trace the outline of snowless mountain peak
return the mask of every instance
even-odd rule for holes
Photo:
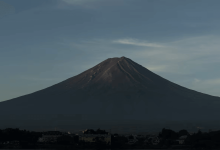
[[[16,127],[28,125],[29,126],[39,128],[38,121],[43,126],[52,126],[56,125],[65,126],[62,122],[66,121],[69,126],[68,128],[72,128],[77,123],[79,126],[96,123],[98,125],[104,122],[102,120],[109,120],[108,124],[115,124],[123,123],[127,125],[138,120],[144,121],[142,123],[148,124],[150,120],[158,121],[181,120],[204,120],[217,119],[216,114],[220,114],[219,108],[220,106],[220,98],[194,91],[181,86],[165,79],[126,57],[119,57],[109,58],[103,61],[91,68],[79,74],[52,86],[20,97],[5,101],[0,103],[0,117],[1,127],[12,125],[16,125]],[[10,114],[11,118],[4,114]],[[83,121],[87,119],[87,123]],[[99,119],[99,123],[95,122]],[[32,116],[32,121],[29,120]],[[47,120],[52,120],[48,122]]]

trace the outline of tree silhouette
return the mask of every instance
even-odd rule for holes
[[[130,139],[134,139],[134,136],[131,135],[127,137]]]
[[[177,139],[178,137],[178,133],[176,133],[176,132],[169,129],[162,128],[164,129],[161,130],[163,131],[159,133],[159,137],[165,139]]]
[[[107,145],[106,141],[103,140],[106,139],[102,136],[103,137],[97,137],[93,138],[93,141],[95,141],[95,144],[96,148],[101,148],[102,149],[107,147]]]
[[[67,135],[63,135],[57,138],[57,143],[60,144],[66,145],[71,144],[75,141],[74,140],[71,136]]]
[[[126,137],[122,136],[116,136],[118,137],[111,136],[111,141],[112,143],[111,144],[112,148],[120,148],[124,146],[128,141],[128,139]]]
[[[181,130],[180,130],[178,134],[179,134],[179,137],[184,135],[188,135],[189,134],[187,130],[183,129]]]
[[[197,135],[201,135],[202,133],[203,132],[199,129],[197,133]]]
[[[92,129],[88,129],[88,130],[83,133],[85,134],[96,134],[96,132]]]
[[[104,130],[101,130],[99,127],[96,132],[96,134],[107,134],[109,133]]]

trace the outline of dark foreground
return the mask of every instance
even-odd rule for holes
[[[220,131],[215,131],[207,133],[202,133],[199,129],[198,133],[190,134],[185,130],[181,130],[178,132],[163,128],[161,132],[157,135],[126,135],[110,134],[104,130],[100,130],[94,131],[93,129],[89,129],[84,132],[80,135],[63,133],[56,131],[54,132],[61,134],[58,136],[50,136],[49,140],[42,140],[43,136],[47,135],[46,132],[30,132],[30,131],[8,128],[0,131],[0,149],[63,149],[61,150],[68,149],[123,149],[176,149],[199,150],[220,150]],[[102,135],[106,134],[109,135],[109,139],[107,140],[102,136],[99,137],[98,135]],[[82,137],[88,137],[91,135],[94,137],[89,140],[86,140]]]

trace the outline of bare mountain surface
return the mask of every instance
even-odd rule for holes
[[[17,126],[23,128],[51,128],[56,126],[70,129],[77,125],[77,127],[88,126],[100,126],[120,124],[126,125],[134,123],[147,127],[150,123],[157,122],[161,125],[169,122],[182,121],[187,121],[191,123],[197,121],[209,122],[218,120],[217,114],[220,114],[219,108],[220,104],[220,98],[198,92],[182,87],[159,76],[128,58],[124,57],[116,58],[110,58],[87,70],[75,76],[52,86],[36,92],[6,101],[0,102],[0,122],[2,127],[11,126]],[[150,126],[155,128],[155,125]]]

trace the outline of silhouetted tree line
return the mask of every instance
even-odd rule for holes
[[[42,136],[42,133],[40,132],[36,132],[32,131],[32,132],[24,130],[19,130],[19,128],[14,128],[16,129],[11,128],[7,128],[3,130],[0,129],[0,140],[1,142],[12,141],[17,140],[21,142],[24,141],[30,142],[34,143],[38,141],[38,138]]]
[[[187,130],[183,129],[178,132],[176,132],[170,129],[166,129],[164,127],[160,133],[159,133],[158,137],[160,141],[158,145],[154,145],[150,142],[153,140],[149,139],[148,140],[149,136],[147,136],[143,138],[138,139],[138,142],[134,143],[135,144],[128,145],[128,139],[132,139],[135,138],[131,135],[127,138],[123,136],[116,136],[112,135],[112,147],[110,148],[131,149],[149,149],[163,149],[170,148],[173,146],[181,146],[177,140],[182,136],[187,135],[187,139],[186,137],[184,144],[182,146],[183,150],[184,148],[193,149],[209,149],[207,150],[213,149],[220,148],[220,131],[218,131],[207,133],[202,133],[201,130],[200,130],[192,135],[189,134]]]
[[[72,145],[70,144],[77,145],[75,144],[79,143],[79,136],[75,135],[76,136],[65,135],[63,135],[57,138],[57,144],[66,145],[70,145],[68,144]]]
[[[88,129],[88,130],[83,133],[85,134],[107,134],[109,133],[104,130],[101,130],[100,128],[95,131],[92,129]]]
[[[187,135],[187,137],[184,142],[184,145],[188,145],[192,148],[199,149],[203,148],[204,149],[220,148],[220,131],[218,131],[207,133],[202,133],[201,129],[200,131],[199,129],[198,132],[191,135],[186,131],[188,130],[180,130],[179,132],[171,131],[173,130],[163,128],[162,130],[163,131],[159,133],[159,137],[161,138],[159,145],[161,146],[166,145],[164,146],[168,148],[172,145],[178,145],[178,143],[176,140],[180,137],[184,135]]]
[[[41,138],[42,134],[41,132],[33,132],[32,130],[32,132],[24,130],[19,130],[19,128],[14,128],[16,129],[11,128],[7,128],[3,130],[0,129],[0,143],[4,143],[13,141],[19,141],[21,147],[24,148],[34,148],[40,136]],[[2,144],[1,145],[2,148]]]
[[[18,148],[32,148],[30,149],[39,148],[56,148],[60,146],[62,147],[59,148],[63,149],[64,148],[63,146],[65,146],[65,148],[92,148],[90,147],[99,148],[110,148],[108,144],[103,140],[103,137],[98,137],[94,138],[94,141],[96,141],[92,143],[88,143],[83,141],[79,141],[79,136],[77,135],[62,135],[59,137],[58,137],[56,142],[52,143],[48,142],[50,143],[42,144],[44,145],[38,143],[39,138],[42,137],[43,132],[32,132],[24,130],[20,130],[19,128],[12,129],[14,128],[5,128],[7,129],[0,130],[0,148],[6,148],[4,147],[8,145],[6,144],[2,144],[5,143],[15,141],[19,141],[20,147]],[[101,130],[100,128],[95,131],[91,129],[84,133],[87,134],[91,134],[91,133],[96,134],[107,134],[109,133],[104,130]]]
[[[197,133],[190,136],[186,139],[186,144],[188,144],[193,145],[191,146],[198,149],[201,148],[211,149],[214,148],[220,148],[220,131],[218,131],[207,133],[202,133],[200,129]]]
[[[180,136],[187,135],[188,136],[189,135],[188,131],[184,129],[179,131],[179,132],[172,131],[171,129],[167,129],[163,128],[162,130],[163,131],[159,133],[159,137],[165,139],[169,139],[174,140],[178,139]]]
[[[187,135],[184,145],[189,145],[193,149],[213,149],[220,148],[220,131],[216,131],[208,133],[202,133],[200,130],[192,135],[189,134],[187,130],[181,130],[178,132],[168,129],[163,128],[161,132],[159,133],[158,137],[160,141],[157,146],[152,144],[152,139],[148,139],[149,136],[138,138],[138,141],[136,143],[129,145],[128,142],[130,139],[134,139],[134,136],[130,135],[128,138],[124,136],[116,134],[111,135],[111,145],[109,146],[103,139],[103,137],[98,137],[94,138],[94,142],[90,142],[80,141],[78,135],[63,135],[57,138],[57,142],[51,144],[51,145],[60,146],[61,149],[65,146],[69,148],[95,148],[106,149],[110,148],[115,149],[145,149],[149,148],[153,149],[162,148],[170,148],[174,145],[179,145],[178,141],[176,141],[180,136]],[[42,137],[42,132],[32,132],[24,130],[19,130],[18,128],[12,129],[14,128],[7,128],[3,130],[0,129],[0,143],[11,141],[19,141],[21,148],[39,148],[38,138]],[[97,129],[95,132],[93,129],[89,129],[83,134],[109,134],[105,130]]]

